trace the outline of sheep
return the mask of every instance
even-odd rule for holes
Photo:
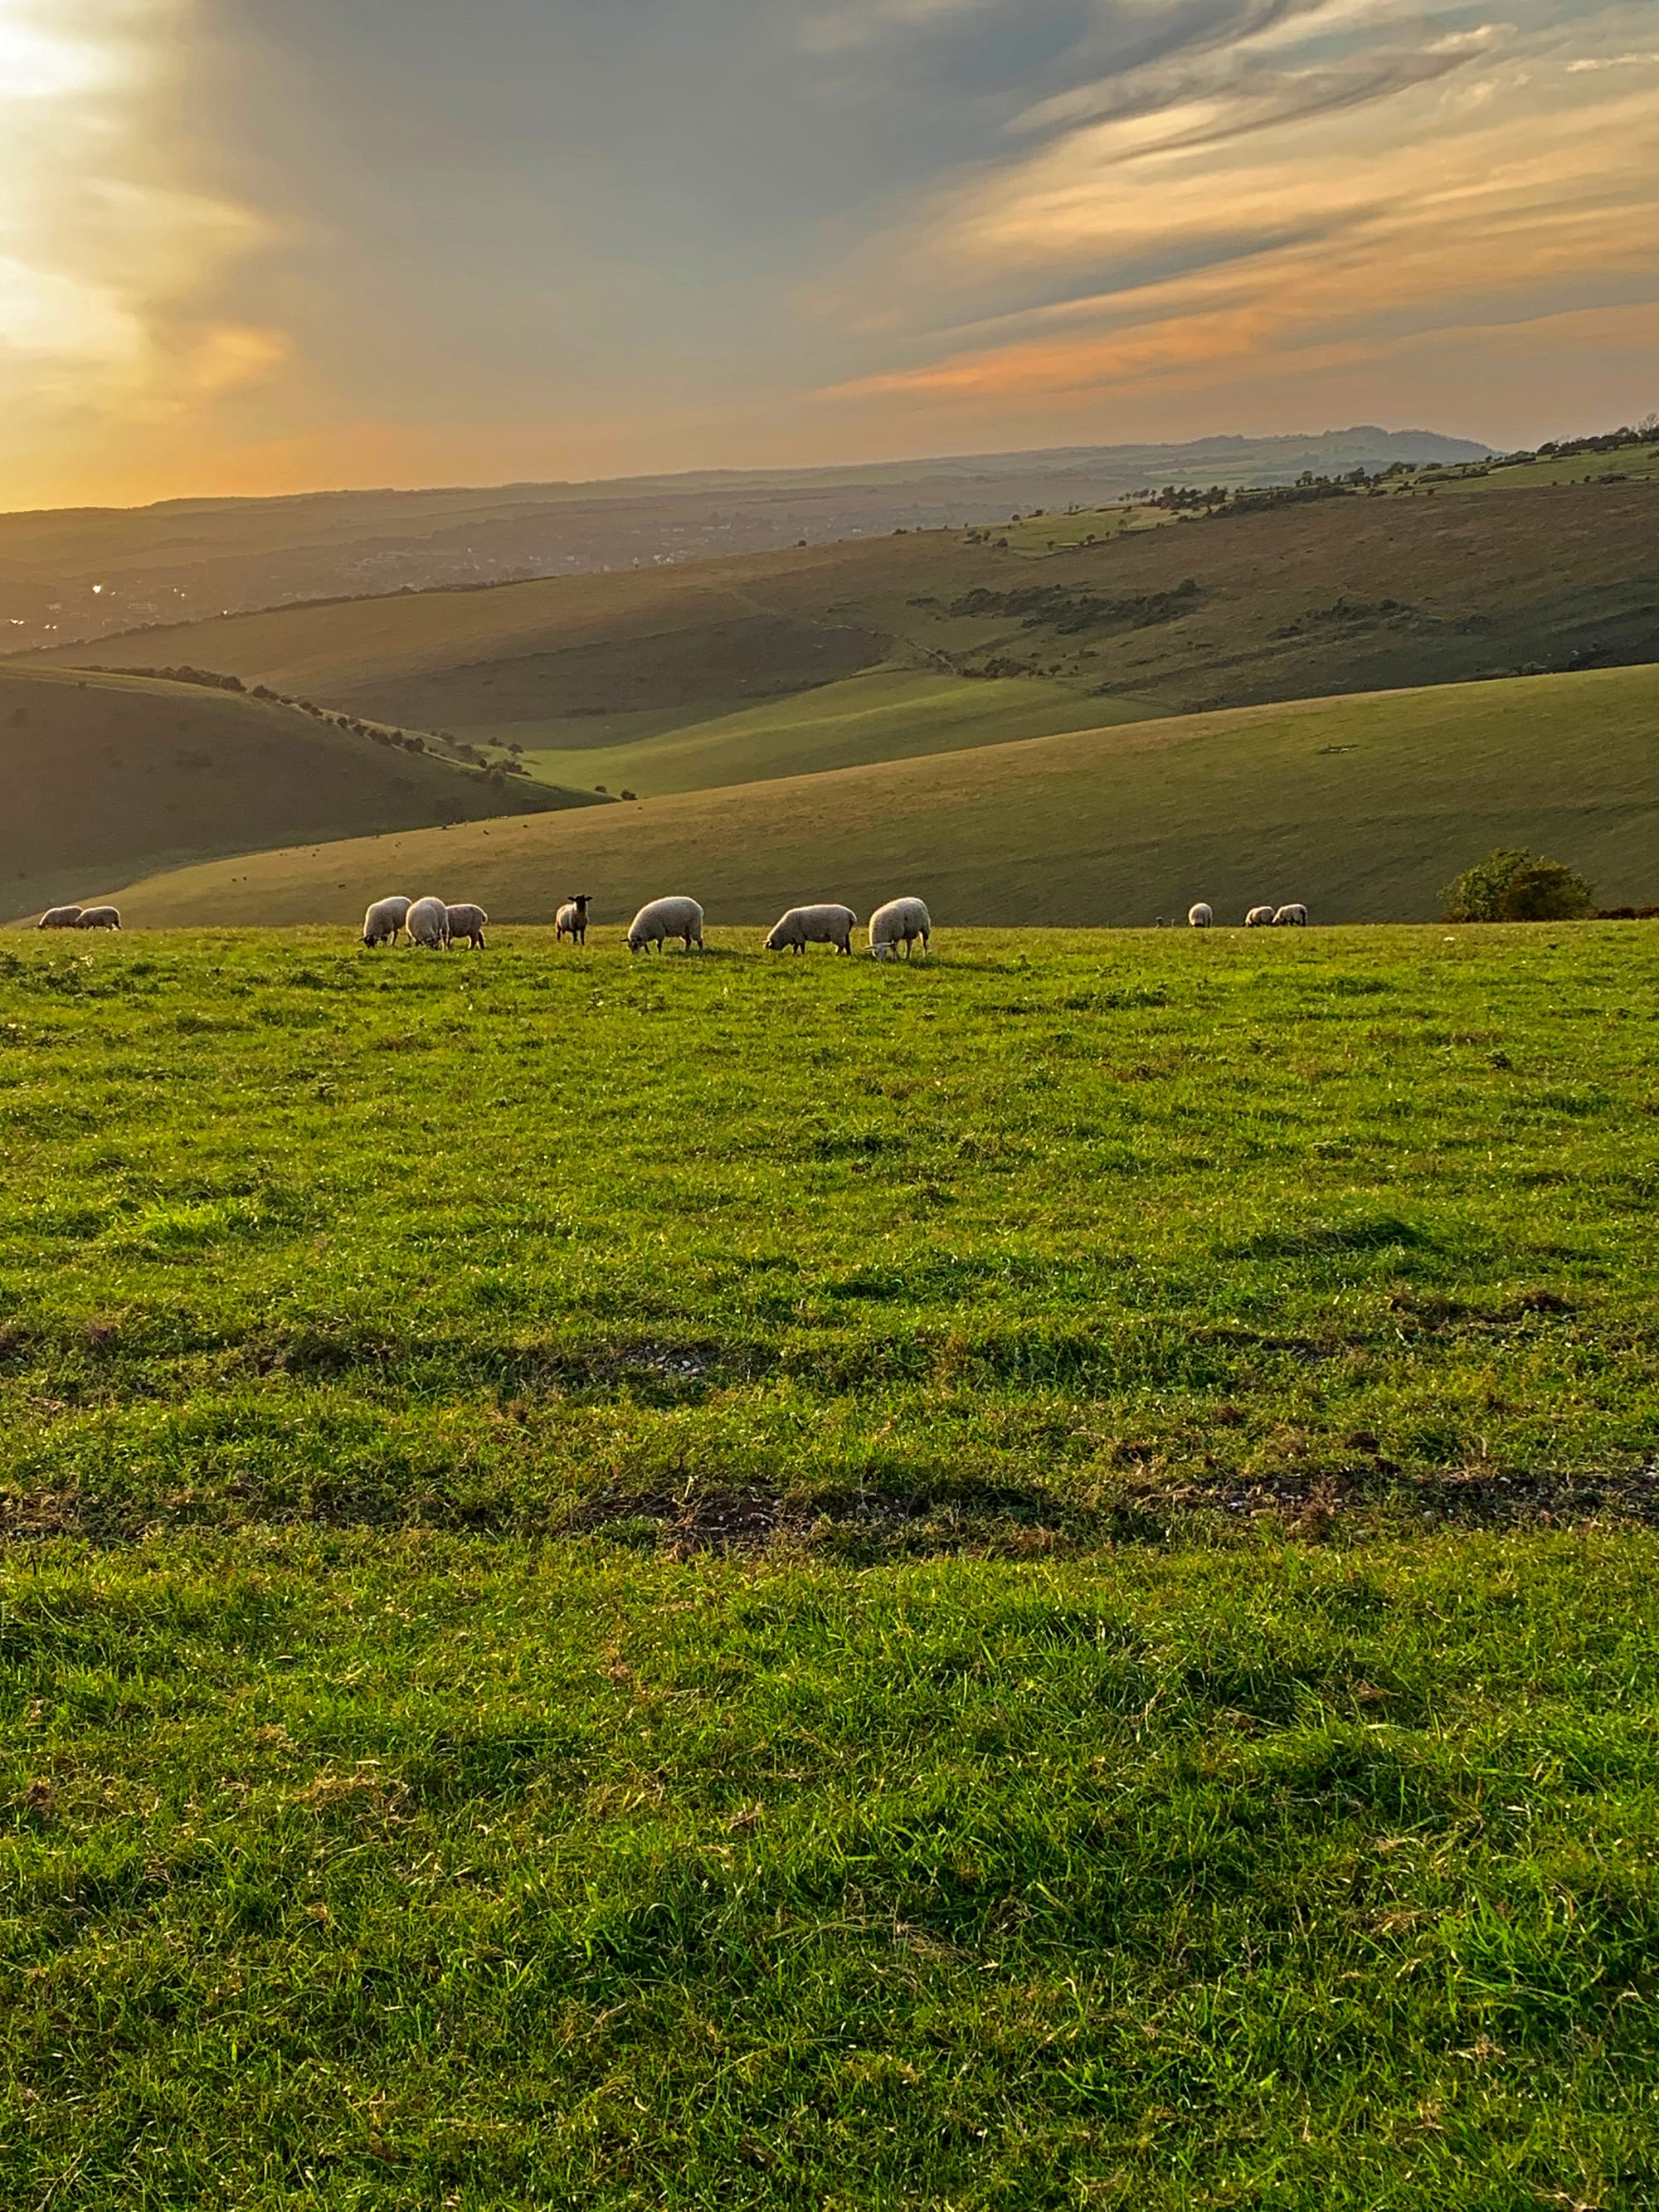
[[[83,909],[76,905],[64,905],[52,908],[42,915],[36,925],[38,929],[62,929],[78,926]]]
[[[556,942],[562,941],[568,934],[576,945],[585,946],[591,895],[573,895],[559,908],[556,919]]]
[[[1188,926],[1194,928],[1206,928],[1212,926],[1213,920],[1212,909],[1209,904],[1200,902],[1189,908],[1187,918]]]
[[[1288,926],[1306,927],[1308,919],[1306,906],[1301,903],[1291,903],[1279,907],[1273,917],[1273,926]]]
[[[485,949],[484,929],[489,918],[482,908],[474,903],[465,902],[448,906],[447,910],[448,938],[451,943],[465,939],[473,949]]]
[[[666,938],[682,939],[688,954],[694,941],[700,951],[703,949],[703,909],[698,902],[688,896],[667,896],[651,902],[641,909],[629,927],[627,941],[630,952],[637,952],[649,944],[660,951]]]
[[[81,929],[102,929],[120,931],[121,921],[118,909],[112,906],[106,905],[82,909],[73,926]]]
[[[396,944],[402,932],[413,902],[408,896],[397,895],[381,899],[369,906],[364,916],[362,941],[367,946],[377,946],[383,944]]]
[[[1244,919],[1244,927],[1250,928],[1272,925],[1274,920],[1275,909],[1270,905],[1257,905],[1249,910]]]
[[[431,949],[447,950],[449,942],[448,908],[445,901],[428,895],[417,900],[411,906],[405,920],[405,927],[411,943]]]
[[[871,918],[868,927],[870,954],[878,960],[893,957],[897,943],[903,942],[907,961],[912,957],[913,940],[920,939],[925,955],[929,948],[933,924],[927,907],[920,898],[910,896],[894,899],[879,907]]]
[[[851,955],[851,933],[860,919],[851,908],[836,902],[792,908],[779,920],[765,939],[764,950],[772,951],[789,949],[802,954],[809,943],[830,943],[842,954]]]

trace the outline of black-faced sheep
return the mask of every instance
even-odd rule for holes
[[[1306,927],[1308,919],[1306,906],[1297,902],[1279,907],[1272,917],[1274,926]]]
[[[448,938],[451,944],[464,939],[472,949],[485,949],[484,930],[489,917],[482,908],[474,903],[464,902],[448,906],[447,912]]]
[[[78,927],[83,909],[77,905],[64,905],[52,908],[42,915],[36,926],[39,929],[59,929]]]
[[[578,945],[585,945],[591,895],[570,895],[559,908],[556,919],[556,943],[568,936]]]
[[[1244,919],[1244,926],[1248,928],[1271,926],[1274,921],[1275,908],[1269,905],[1257,905],[1249,909]]]
[[[82,909],[73,927],[82,929],[121,930],[121,920],[118,909],[112,905],[103,905]]]

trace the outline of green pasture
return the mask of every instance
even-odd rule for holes
[[[762,956],[754,932],[715,932],[706,956],[641,956],[508,930],[483,955],[368,954],[337,932],[9,940],[0,956],[0,2201],[28,2208],[1632,2208],[1659,2186],[1655,2033],[1659,1385],[1659,1016],[1649,924],[1495,929],[942,935],[927,963]]]
[[[525,762],[547,782],[659,795],[862,766],[898,757],[917,757],[1153,717],[1164,710],[1131,700],[1103,701],[1085,684],[1040,678],[972,681],[946,671],[890,667],[683,726],[664,735],[652,730],[625,742],[594,747],[586,730],[558,732],[583,738],[577,750],[526,743]],[[494,726],[473,731],[475,738],[509,734]]]

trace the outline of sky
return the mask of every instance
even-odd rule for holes
[[[1659,0],[0,0],[0,508],[365,485],[531,480],[1315,429],[1362,422],[1432,428],[1510,448],[1659,410]]]

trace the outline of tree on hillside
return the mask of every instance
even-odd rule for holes
[[[1565,865],[1536,856],[1525,849],[1499,848],[1465,872],[1443,890],[1443,918],[1449,921],[1475,922],[1560,921],[1582,918],[1595,912],[1594,893],[1586,879]]]

